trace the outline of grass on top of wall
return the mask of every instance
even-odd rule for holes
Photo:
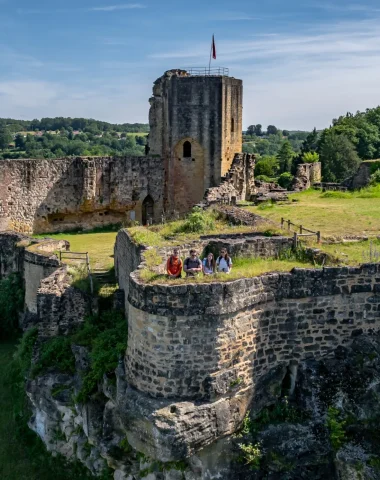
[[[140,276],[145,282],[153,284],[163,284],[174,285],[190,283],[203,283],[226,282],[242,278],[250,278],[259,276],[266,273],[275,272],[290,272],[294,267],[305,268],[319,268],[311,261],[307,261],[305,258],[289,255],[289,258],[280,259],[276,258],[267,258],[267,259],[252,257],[240,257],[232,258],[233,264],[232,270],[229,274],[225,273],[217,273],[213,275],[204,275],[201,272],[198,276],[192,277],[186,277],[183,271],[181,279],[169,279],[164,275],[158,275],[153,271],[147,268],[141,271]]]
[[[192,212],[184,219],[165,223],[148,227],[142,226],[137,226],[128,228],[129,233],[137,244],[159,247],[179,245],[191,242],[197,241],[201,235],[214,235],[244,233],[263,232],[263,227],[257,227],[242,225],[234,225],[221,218],[214,211],[203,211],[199,212]],[[264,235],[270,236],[274,234],[285,234],[281,230],[275,227],[265,228]]]
[[[298,225],[302,225],[311,230],[321,232],[322,238],[339,238],[352,235],[363,236],[374,236],[380,234],[380,185],[353,192],[323,192],[312,189],[299,193],[289,195],[289,201],[257,207],[253,206],[245,207],[248,211],[261,215],[279,224],[282,218],[289,220]]]

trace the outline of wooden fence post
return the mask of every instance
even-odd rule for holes
[[[281,217],[281,229],[283,229],[284,225],[284,219],[285,218]]]
[[[287,221],[288,225],[288,231],[290,231],[290,229],[291,221],[289,220]]]
[[[295,231],[293,237],[293,244],[295,245],[293,245],[295,249],[298,247],[298,235]]]
[[[303,232],[303,228],[301,224],[299,228],[300,228],[300,234],[304,233]]]
[[[320,244],[321,242],[321,234],[319,230],[316,234],[317,236],[317,243]]]

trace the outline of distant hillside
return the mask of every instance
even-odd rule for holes
[[[54,118],[46,118],[30,120],[22,120],[7,118],[0,118],[0,128],[6,128],[11,133],[41,131],[48,131],[67,130],[71,129],[75,131],[81,131],[86,133],[97,134],[113,131],[123,133],[149,133],[149,125],[147,124],[134,123],[114,124],[93,119],[64,117],[56,117]]]

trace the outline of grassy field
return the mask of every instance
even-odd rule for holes
[[[323,251],[330,254],[338,260],[340,264],[355,265],[373,262],[380,262],[380,240],[376,239],[371,240],[351,243],[325,244],[321,247]]]
[[[335,237],[341,237],[353,235],[375,236],[380,234],[380,186],[364,191],[352,193],[334,192],[321,193],[321,191],[311,190],[289,196],[289,202],[255,207],[244,207],[253,212],[266,217],[279,224],[282,217],[296,224],[300,224],[312,230],[321,231],[322,238]]]
[[[41,441],[26,425],[29,415],[25,408],[25,398],[22,392],[22,384],[16,389],[14,373],[10,378],[9,368],[15,348],[15,343],[0,343],[0,467],[0,480],[82,480],[86,478],[92,478],[82,466],[67,466],[62,458],[54,458],[46,452],[45,448]]]
[[[38,238],[42,238],[47,237],[57,239],[63,239],[69,241],[71,251],[80,252],[89,252],[91,265],[92,269],[100,269],[109,270],[113,265],[113,258],[114,246],[117,233],[116,231],[102,231],[100,232],[86,232],[66,233],[39,235],[35,236]]]

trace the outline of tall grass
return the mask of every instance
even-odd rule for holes
[[[380,198],[380,184],[376,184],[378,185],[374,185],[354,191],[328,191],[321,194],[321,198],[335,198],[344,199],[367,198]]]

